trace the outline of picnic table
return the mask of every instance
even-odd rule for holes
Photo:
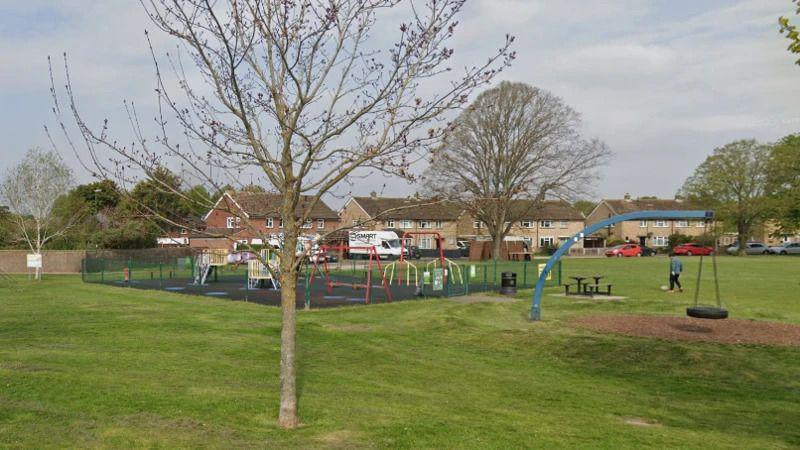
[[[603,275],[594,275],[589,277],[583,276],[570,276],[569,278],[575,280],[576,292],[574,292],[578,295],[592,296],[596,294],[601,295],[611,295],[612,284],[601,285],[599,281],[606,277]],[[574,284],[565,284],[565,295],[570,295],[570,288]],[[590,282],[583,282],[590,278],[594,279],[595,284],[590,284]],[[601,292],[600,287],[605,286],[605,292]]]

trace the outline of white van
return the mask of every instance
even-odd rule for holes
[[[368,258],[369,249],[364,247],[374,246],[380,259],[396,259],[400,257],[401,251],[401,245],[400,240],[396,233],[391,231],[351,231],[349,234],[349,258]],[[403,249],[407,256],[409,250]],[[361,248],[351,248],[353,247],[363,247]]]

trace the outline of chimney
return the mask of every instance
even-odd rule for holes
[[[632,201],[631,200],[631,196],[630,193],[625,193],[624,196],[624,200],[628,202]]]

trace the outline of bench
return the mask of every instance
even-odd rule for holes
[[[610,296],[612,290],[613,284],[596,284],[592,285],[588,284],[584,286],[584,293],[591,295],[597,294],[598,295],[605,295]],[[605,292],[601,292],[601,286],[605,288]]]

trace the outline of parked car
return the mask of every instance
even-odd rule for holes
[[[605,253],[605,256],[610,257],[627,257],[642,256],[642,247],[637,244],[621,244],[607,250]]]
[[[746,242],[745,253],[751,255],[769,254],[770,252],[769,247],[762,243],[758,242]],[[739,243],[734,243],[726,249],[727,253],[732,254],[737,254],[739,251]]]
[[[712,247],[702,245],[698,243],[685,243],[677,246],[673,248],[673,253],[676,255],[685,255],[687,256],[700,255],[704,256],[713,254],[714,250]]]
[[[641,250],[642,250],[641,256],[654,256],[658,253],[656,249],[645,246],[641,246]]]
[[[405,256],[409,259],[420,259],[422,255],[418,246],[413,245],[407,247],[407,256]]]
[[[782,245],[769,247],[769,253],[774,254],[784,255],[791,254],[800,254],[800,243],[783,243]]]

